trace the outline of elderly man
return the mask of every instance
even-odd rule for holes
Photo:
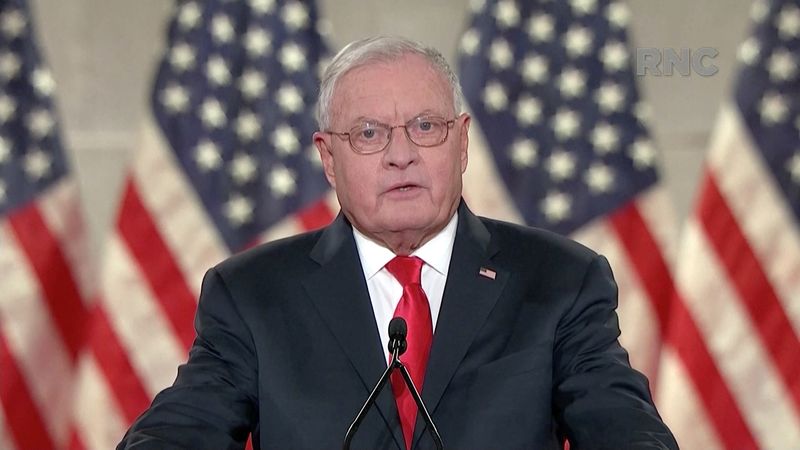
[[[342,212],[331,225],[319,231],[264,245],[221,263],[206,274],[196,317],[197,339],[173,386],[160,393],[131,429],[118,448],[241,448],[251,432],[256,448],[319,449],[340,447],[346,430],[387,365],[387,326],[393,316],[403,316],[408,324],[408,349],[402,357],[443,439],[445,449],[560,449],[567,438],[573,448],[678,448],[652,404],[646,378],[632,369],[617,339],[616,288],[606,259],[576,243],[547,232],[474,216],[461,198],[463,173],[467,167],[469,115],[462,112],[462,97],[457,79],[438,51],[404,39],[379,37],[351,43],[335,57],[323,77],[319,101],[319,131],[313,135],[328,181],[335,188]],[[353,448],[378,449],[433,448],[433,442],[401,377],[391,378],[391,389],[383,390],[353,439]]]

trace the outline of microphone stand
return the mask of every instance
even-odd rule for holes
[[[412,381],[407,369],[399,359],[399,354],[405,350],[404,343],[398,339],[391,339],[390,346],[393,358],[369,396],[346,433],[343,446],[343,450],[349,450],[350,448],[352,439],[361,423],[365,419],[366,413],[376,400],[378,395],[385,385],[393,369],[399,369],[406,384],[419,410],[423,414],[423,419],[434,441],[437,450],[443,450],[443,443],[439,433],[435,426],[429,413]]]

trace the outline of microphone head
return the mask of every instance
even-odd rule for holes
[[[398,316],[391,319],[388,329],[389,337],[391,339],[405,340],[407,335],[407,324],[404,318]]]
[[[402,355],[407,349],[407,343],[406,339],[407,333],[407,326],[406,322],[403,318],[398,316],[391,319],[388,329],[389,335],[389,341],[388,348],[390,353],[394,353],[395,348],[398,350],[398,355]]]

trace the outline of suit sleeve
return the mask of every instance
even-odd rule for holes
[[[257,379],[256,359],[253,340],[222,278],[214,268],[205,275],[195,321],[197,336],[190,351],[188,362],[180,367],[174,384],[157,395],[148,410],[139,417],[116,449],[243,449],[248,435],[257,420],[256,406]]]
[[[620,333],[616,312],[617,302],[617,288],[605,257],[598,256],[590,263],[577,296],[558,326],[554,354],[554,405],[558,422],[568,438],[573,449],[677,449],[678,445],[669,430],[660,418],[654,406],[646,377],[630,367],[627,354],[618,341]]]

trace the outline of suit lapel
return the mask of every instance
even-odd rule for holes
[[[477,217],[470,212],[462,201],[459,211],[459,222],[445,289],[435,331],[422,394],[423,399],[432,415],[446,388],[478,331],[494,306],[508,278],[508,273],[491,264],[490,259],[498,251],[492,247],[489,232]],[[424,422],[419,417],[415,429],[414,443],[416,443],[424,431]],[[495,272],[495,278],[479,274],[483,267]]]
[[[325,231],[311,253],[310,257],[320,264],[320,268],[309,276],[303,284],[309,296],[354,368],[364,385],[364,401],[387,366],[382,349],[368,292],[351,228],[341,213]],[[404,448],[401,428],[391,387],[387,384],[375,403],[387,426],[391,431],[399,448]],[[353,417],[359,411],[352,411]]]

